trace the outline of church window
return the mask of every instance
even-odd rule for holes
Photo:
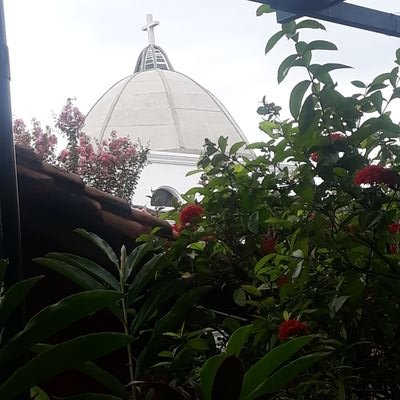
[[[173,207],[175,202],[176,198],[171,192],[165,189],[161,188],[154,191],[151,198],[151,206],[160,207]]]

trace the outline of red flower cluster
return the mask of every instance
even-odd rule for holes
[[[298,335],[306,333],[307,329],[307,325],[304,323],[300,321],[296,320],[292,320],[288,319],[290,320],[284,321],[282,322],[279,328],[279,334],[278,336],[281,341],[285,340],[289,337]]]
[[[262,255],[266,255],[271,254],[275,252],[275,248],[277,244],[277,242],[276,238],[269,235],[266,235],[262,237],[261,242],[261,251]]]
[[[354,179],[354,184],[357,185],[366,184],[381,183],[390,185],[394,185],[400,183],[400,177],[398,173],[390,169],[385,168],[380,165],[369,165],[356,172]]]
[[[393,243],[389,245],[389,253],[392,254],[397,254],[398,252],[398,247],[397,243]]]
[[[396,234],[400,233],[400,223],[393,223],[389,225],[388,226],[388,231],[393,235],[398,235]]]
[[[329,133],[329,138],[333,141],[335,141],[345,139],[345,136],[340,132]]]
[[[283,275],[279,277],[278,277],[275,282],[276,282],[277,286],[280,288],[289,283],[289,279],[288,276],[284,275]]]
[[[319,158],[318,152],[312,152],[310,156],[310,158],[312,161],[317,163],[318,162],[318,158]]]
[[[193,222],[194,221],[198,220],[203,216],[204,212],[204,211],[203,207],[197,204],[189,204],[184,207],[181,212],[180,217],[180,223],[183,225],[189,224]]]

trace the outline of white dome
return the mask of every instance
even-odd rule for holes
[[[164,59],[166,67],[161,69],[159,65],[150,65],[150,69],[136,67],[137,72],[130,76],[121,80],[108,90],[95,104],[89,112],[86,118],[85,132],[92,137],[101,140],[106,139],[113,130],[122,136],[129,136],[133,139],[139,138],[144,145],[148,143],[151,150],[196,154],[202,151],[205,137],[215,143],[220,136],[228,136],[230,144],[246,140],[239,127],[219,100],[207,90],[185,75],[173,70]],[[142,58],[144,66],[146,58],[146,53]]]

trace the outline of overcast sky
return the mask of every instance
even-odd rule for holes
[[[85,114],[94,102],[115,82],[132,73],[139,53],[147,44],[147,34],[140,29],[145,23],[145,15],[151,12],[160,23],[156,30],[156,43],[163,47],[176,70],[186,74],[211,91],[223,102],[250,140],[260,139],[257,127],[259,118],[255,112],[263,95],[287,109],[290,90],[301,74],[293,71],[283,85],[276,84],[276,68],[291,50],[290,42],[284,41],[266,57],[264,51],[266,40],[280,28],[273,15],[254,16],[258,4],[245,0],[5,0],[7,33],[11,60],[13,115],[27,119],[36,117],[46,123],[52,122],[52,113],[57,113],[68,97],[76,97],[78,105]],[[351,64],[355,69],[338,72],[334,75],[345,91],[351,91],[348,82],[355,79],[370,80],[376,75],[393,68],[394,52],[400,45],[399,39],[326,23],[327,32],[315,31],[305,36],[307,40],[318,38],[333,41],[339,46],[339,52],[329,52],[320,57],[319,61]],[[395,13],[400,11],[399,0],[348,0],[353,3]]]

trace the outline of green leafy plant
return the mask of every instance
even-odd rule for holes
[[[127,345],[131,340],[130,336],[117,333],[98,333],[77,337],[58,344],[48,345],[37,353],[37,347],[57,333],[71,324],[87,316],[114,304],[122,298],[122,294],[118,291],[94,290],[89,292],[84,292],[67,297],[54,304],[48,306],[41,310],[28,321],[23,330],[6,340],[3,335],[0,347],[0,397],[11,400],[47,379],[67,370],[83,368],[85,364],[111,352]],[[3,333],[14,312],[22,303],[38,281],[44,277],[40,276],[18,282],[6,290],[2,289],[0,305],[0,328]],[[2,282],[7,265],[6,260],[0,260],[0,274]],[[46,396],[39,388],[32,389],[35,396]]]

